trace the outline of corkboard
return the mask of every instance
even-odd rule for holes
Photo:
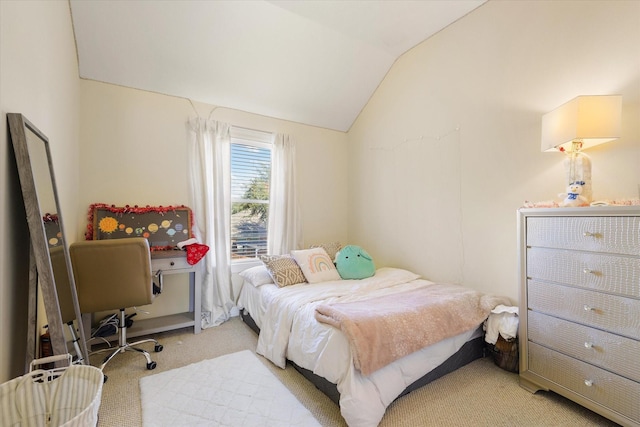
[[[118,207],[101,204],[93,204],[90,209],[88,231],[84,237],[88,240],[98,240],[134,237],[144,237],[148,239],[152,251],[173,249],[179,243],[192,237],[192,212],[187,206],[154,207],[150,206],[142,207]]]

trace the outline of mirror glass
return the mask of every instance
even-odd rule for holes
[[[73,333],[80,336],[80,343],[75,343],[73,339],[77,360],[82,363],[86,360],[86,346],[75,286],[71,272],[68,248],[64,239],[64,234],[48,140],[39,130],[20,114],[7,114],[16,158],[31,237],[32,256],[37,272],[37,287],[43,298],[50,337],[54,354],[68,352],[63,324],[67,325]],[[29,307],[29,323],[38,322],[35,307]],[[37,357],[31,348],[27,348],[27,358]],[[37,304],[34,297],[30,297],[30,305]],[[33,331],[38,329],[30,324],[29,330]],[[26,341],[30,347],[31,337]]]

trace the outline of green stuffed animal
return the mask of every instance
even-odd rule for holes
[[[353,245],[348,245],[339,250],[336,256],[336,267],[342,279],[361,279],[373,276],[375,273],[375,266],[371,256],[363,249],[361,247]]]

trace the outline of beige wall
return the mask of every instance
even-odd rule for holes
[[[78,163],[79,159],[78,141],[79,83],[74,42],[68,3],[61,1],[2,1],[0,3],[0,163],[0,193],[1,201],[0,229],[4,232],[0,244],[0,354],[0,383],[23,373],[26,342],[26,293],[28,281],[29,238],[21,195],[6,125],[6,112],[22,113],[49,138],[65,223],[67,230],[77,222]]]
[[[380,264],[405,266],[433,280],[458,282],[487,292],[500,293],[518,301],[516,210],[526,201],[549,201],[564,190],[561,153],[540,153],[541,116],[576,96],[594,94],[623,94],[623,138],[586,152],[592,158],[594,198],[603,199],[638,197],[640,150],[640,2],[634,1],[491,1],[402,56],[391,69],[349,133],[349,239],[366,247]]]

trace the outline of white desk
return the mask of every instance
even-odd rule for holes
[[[160,269],[163,275],[189,273],[189,311],[140,320],[135,320],[131,328],[127,329],[127,336],[132,337],[157,333],[187,327],[193,327],[194,334],[201,333],[201,297],[200,264],[193,265],[189,265],[186,258],[186,252],[173,250],[152,252],[151,256],[152,268],[154,274]]]

